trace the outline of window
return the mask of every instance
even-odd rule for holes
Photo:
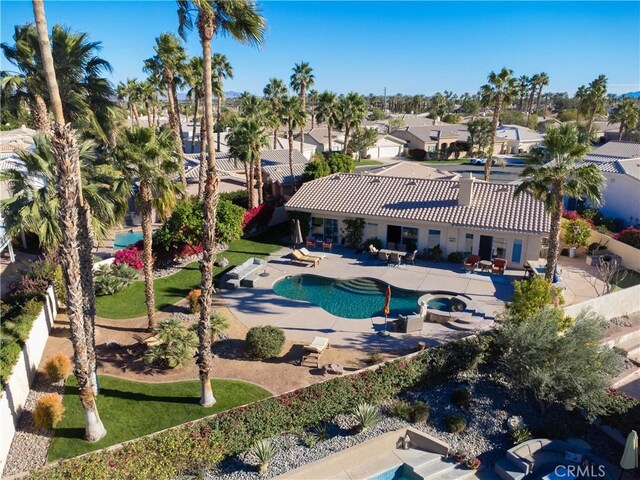
[[[436,246],[436,245],[440,245],[440,236],[441,232],[438,230],[429,230],[428,236],[428,240],[427,244],[428,248],[432,248]]]
[[[323,225],[324,219],[322,218],[317,217],[313,217],[312,222],[313,227],[322,227]]]
[[[402,227],[402,244],[405,248],[407,252],[411,252],[417,249],[418,237],[418,229],[410,227]]]
[[[523,243],[522,239],[514,239],[512,254],[512,262],[516,264],[520,264],[521,262],[521,257],[522,253]]]
[[[428,152],[436,152],[436,145],[427,145],[425,151]]]
[[[472,254],[473,246],[474,235],[467,233],[469,234],[465,234],[465,238],[464,249],[463,253],[467,254],[468,255]]]
[[[334,219],[324,219],[324,238],[332,240],[333,244],[338,242],[338,221]]]
[[[498,257],[499,258],[506,258],[506,239],[499,237],[494,237],[493,242],[493,252],[492,257],[494,258]]]

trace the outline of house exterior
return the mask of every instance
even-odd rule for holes
[[[365,221],[364,239],[379,238],[385,248],[409,251],[440,247],[445,257],[452,252],[474,253],[487,260],[495,257],[506,258],[511,267],[521,266],[528,260],[539,258],[543,237],[548,236],[550,225],[549,218],[542,203],[526,192],[514,199],[515,185],[483,182],[470,177],[453,180],[417,179],[376,175],[336,174],[304,184],[285,205],[286,210],[310,213],[310,235],[330,239],[337,244],[345,243],[345,219],[362,217]]]
[[[456,180],[460,178],[460,174],[456,173],[434,168],[419,163],[407,161],[402,161],[394,164],[382,166],[368,171],[367,173],[373,175],[377,175],[398,177],[416,179],[423,179]]]
[[[469,136],[466,125],[458,124],[442,124],[438,125],[414,126],[408,126],[390,133],[395,137],[404,140],[408,149],[420,149],[430,153],[433,153],[445,150],[453,144],[466,144]]]
[[[360,153],[360,158],[368,158],[372,159],[387,158],[391,158],[400,156],[403,154],[405,145],[405,140],[395,137],[392,135],[378,135],[375,145]]]
[[[496,128],[496,139],[504,142],[500,153],[511,154],[528,153],[534,147],[542,145],[543,139],[542,135],[535,131],[523,126],[517,125],[501,125]]]
[[[329,151],[328,131],[327,127],[323,125],[324,126],[317,126],[314,128],[303,131],[304,137],[304,143],[313,145],[315,147],[315,151],[320,153]],[[344,135],[337,128],[333,128],[331,136],[332,141],[331,150],[334,151],[342,151],[342,142],[344,139]],[[300,132],[294,132],[294,142],[300,143]]]

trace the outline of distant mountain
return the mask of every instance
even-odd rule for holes
[[[225,92],[225,97],[231,99],[237,98],[241,96],[242,94],[241,92],[231,91],[227,91],[229,92]],[[182,92],[178,92],[177,97],[178,97],[178,101],[182,102],[187,100],[187,96],[186,93]]]
[[[634,92],[629,92],[619,95],[621,97],[625,97],[640,98],[640,91],[636,91]]]

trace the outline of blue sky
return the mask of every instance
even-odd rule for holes
[[[459,93],[476,91],[484,82],[489,71],[506,65],[518,75],[546,71],[551,77],[550,91],[574,91],[603,72],[609,79],[609,91],[615,93],[640,90],[640,2],[390,2],[268,1],[259,3],[268,24],[266,42],[261,50],[239,45],[225,38],[215,39],[213,49],[227,55],[234,67],[235,78],[227,82],[225,90],[261,92],[269,77],[289,78],[293,64],[302,60],[309,62],[315,71],[316,89],[381,94],[386,85],[388,93],[429,94],[447,89]],[[142,78],[141,61],[153,55],[154,38],[163,31],[177,31],[176,5],[173,1],[45,1],[49,27],[60,22],[76,31],[89,31],[92,39],[104,42],[102,54],[114,67],[112,78],[115,82],[130,77]],[[14,25],[32,21],[31,1],[1,0],[1,40],[10,42]],[[191,33],[186,43],[191,55],[200,54],[196,34]],[[11,68],[3,57],[2,68]]]

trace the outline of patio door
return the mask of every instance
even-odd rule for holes
[[[331,240],[333,244],[337,244],[338,240],[338,221],[335,219],[330,219],[324,218],[324,227],[323,231],[325,240]]]
[[[479,243],[479,250],[478,254],[482,260],[491,260],[492,256],[493,237],[489,236],[481,235]]]
[[[402,234],[402,226],[388,225],[387,228],[387,248],[392,249],[398,249],[401,242]]]

